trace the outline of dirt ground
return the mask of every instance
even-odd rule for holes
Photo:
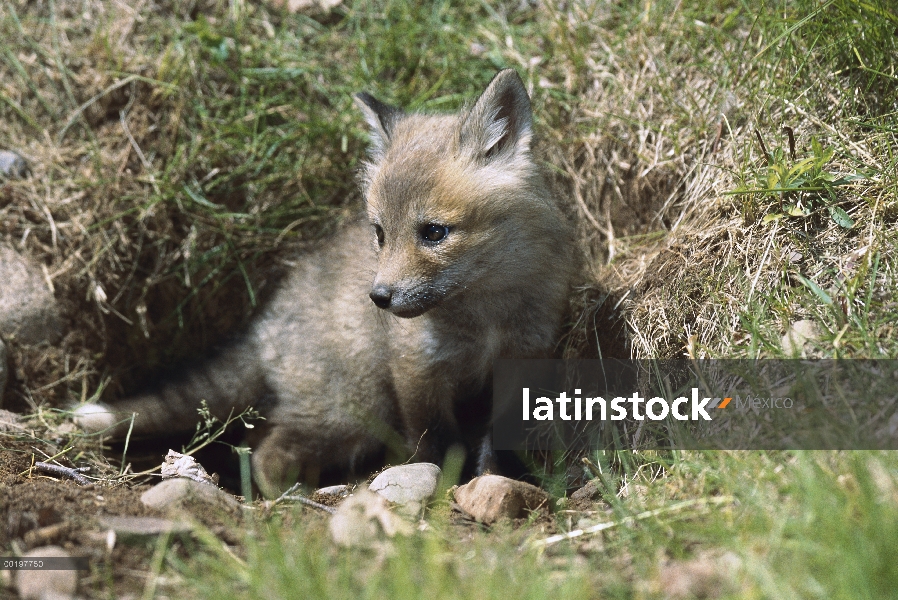
[[[145,478],[117,478],[114,469],[104,464],[99,454],[76,450],[65,453],[53,462],[68,467],[91,466],[85,475],[96,480],[83,486],[69,478],[40,474],[32,463],[47,459],[72,446],[70,439],[54,438],[51,430],[31,429],[32,421],[24,421],[4,411],[12,422],[7,431],[0,431],[0,556],[16,556],[33,549],[51,545],[61,547],[72,556],[89,558],[90,571],[79,573],[79,594],[83,597],[139,597],[145,593],[147,582],[156,575],[151,571],[160,537],[159,533],[114,531],[108,520],[113,517],[162,519],[169,522],[183,519],[195,529],[189,534],[172,533],[171,546],[186,557],[190,555],[197,529],[212,533],[239,554],[249,524],[255,519],[267,521],[273,512],[273,504],[260,501],[242,507],[239,515],[188,504],[177,516],[144,506],[140,496],[153,486],[153,480]],[[514,521],[512,528],[530,527],[546,536],[559,531],[557,518],[571,519],[584,512],[595,514],[596,504],[584,499],[571,502],[570,506],[556,514],[546,511],[538,516]],[[483,526],[453,507],[437,508],[447,519],[454,536],[461,540],[469,539]],[[291,526],[299,518],[309,527],[326,527],[328,515],[315,509],[279,511],[278,522],[283,526]],[[9,572],[5,572],[0,592],[0,600],[18,598],[10,585]],[[328,506],[337,506],[342,500],[315,492],[310,499]]]
[[[107,516],[161,516],[158,512],[144,506],[140,501],[140,495],[148,486],[131,486],[124,484],[109,486],[88,485],[82,486],[74,482],[36,474],[31,469],[31,457],[38,446],[32,438],[12,439],[5,435],[0,452],[0,550],[4,556],[36,547],[55,545],[62,547],[73,556],[88,556],[91,567],[91,574],[82,574],[81,589],[89,588],[93,578],[111,578],[117,594],[137,593],[144,587],[141,574],[152,554],[153,544],[116,544],[110,549],[98,519]],[[0,598],[18,597],[5,587]]]

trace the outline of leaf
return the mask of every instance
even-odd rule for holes
[[[834,179],[829,182],[833,186],[838,186],[847,184],[855,181],[867,179],[867,175],[859,173],[854,173],[843,176],[838,179]],[[830,175],[834,177],[834,174],[830,174]]]
[[[797,276],[801,282],[820,298],[823,303],[831,306],[833,303],[832,299],[829,294],[812,281],[797,273]]]
[[[814,166],[815,158],[807,158],[798,162],[790,168],[785,178],[787,180],[796,178],[796,177],[805,173],[811,169]]]
[[[844,228],[848,229],[853,228],[854,222],[844,210],[837,206],[830,205],[828,208],[831,218],[839,225]]]

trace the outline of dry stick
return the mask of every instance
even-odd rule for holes
[[[80,485],[90,485],[92,482],[86,478],[76,469],[43,462],[35,462],[33,468],[38,471],[50,475],[68,478],[73,480]]]
[[[308,506],[327,512],[330,514],[335,514],[337,510],[333,507],[328,506],[316,502],[302,496],[285,496],[283,500],[295,501]]]
[[[336,512],[336,509],[313,501],[303,496],[291,495],[300,488],[301,483],[296,483],[279,497],[273,501],[272,506],[274,506],[285,501],[295,501],[308,506],[333,514]]]
[[[634,516],[626,517],[618,521],[612,521],[598,524],[584,529],[580,529],[534,541],[529,546],[534,549],[546,547],[561,541],[592,534],[621,525],[627,525],[663,514],[670,513],[695,506],[728,504],[736,500],[731,496],[696,499],[684,501],[670,506],[642,512]]]

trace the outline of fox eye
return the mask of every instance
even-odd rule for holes
[[[421,231],[421,236],[423,240],[430,242],[438,242],[445,238],[449,231],[448,227],[442,225],[432,224],[426,224]]]
[[[382,247],[384,244],[385,239],[384,232],[381,226],[377,224],[374,224],[374,227],[377,240],[379,246]]]

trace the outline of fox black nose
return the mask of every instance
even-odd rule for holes
[[[369,295],[369,296],[378,308],[385,309],[391,305],[392,291],[389,287],[382,285],[378,285],[373,288]]]

